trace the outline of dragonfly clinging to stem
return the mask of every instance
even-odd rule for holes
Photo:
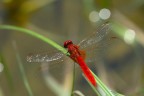
[[[74,43],[70,40],[65,41],[63,46],[66,48],[67,48],[68,52],[71,55],[66,55],[68,56],[75,62],[79,65],[82,71],[86,77],[91,83],[93,86],[97,86],[96,81],[94,77],[86,63],[87,61],[91,61],[95,60],[95,57],[91,57],[94,56],[92,54],[96,55],[95,51],[97,51],[97,49],[100,45],[100,48],[104,46],[106,46],[106,44],[109,44],[104,42],[103,41],[105,37],[107,41],[106,42],[112,41],[110,40],[115,38],[116,37],[111,37],[106,38],[107,35],[109,32],[110,26],[109,28],[109,23],[105,23],[103,24],[98,28],[96,32],[92,33],[91,35],[84,39],[77,45],[73,44]],[[51,55],[47,54],[49,53],[37,54],[31,54],[27,56],[27,61],[30,62],[52,62],[60,60],[63,56],[67,56],[61,52],[56,52]],[[91,54],[92,56],[90,56]]]

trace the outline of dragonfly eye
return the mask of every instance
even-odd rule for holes
[[[72,44],[74,43],[70,40],[68,40],[64,42],[64,48],[68,48],[66,47],[70,44]]]

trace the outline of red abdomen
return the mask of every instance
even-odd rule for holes
[[[84,74],[87,78],[92,84],[92,85],[96,86],[96,81],[93,75],[90,71],[88,67],[85,63],[82,57],[80,56],[78,57],[77,58],[77,62],[80,66]]]

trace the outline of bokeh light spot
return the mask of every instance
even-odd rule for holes
[[[93,11],[91,13],[90,11],[89,18],[91,22],[96,22],[100,19],[98,13],[99,12]]]
[[[2,72],[4,68],[3,64],[0,63],[0,72]]]
[[[132,44],[134,42],[135,36],[136,35],[134,30],[130,29],[129,29],[127,30],[126,31],[124,37],[124,41],[129,44]]]
[[[109,17],[110,19],[111,14],[110,10],[105,8],[104,8],[102,9],[101,9],[99,13],[99,17],[104,20],[108,19]]]

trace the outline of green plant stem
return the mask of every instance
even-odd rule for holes
[[[64,54],[69,55],[69,54],[66,49],[62,47],[55,42],[37,33],[31,30],[30,30],[23,28],[15,26],[7,25],[0,25],[0,29],[13,30],[25,33],[39,39],[49,44],[54,47],[58,50],[59,50],[64,53]]]
[[[71,96],[74,96],[73,91],[74,93],[74,89],[75,79],[75,64],[77,63],[74,63],[73,74],[73,80],[72,85]]]
[[[92,83],[88,81],[90,80],[87,80],[87,78],[83,75],[87,81],[90,85],[94,91],[95,92],[99,95],[97,96],[104,96],[100,93],[104,92],[103,93],[107,95],[105,96],[125,96],[123,95],[118,93],[114,94],[101,80],[91,71],[96,80],[97,84],[97,87],[95,87],[91,84]],[[100,92],[99,88],[100,88],[102,92]]]
[[[9,69],[6,63],[2,53],[0,55],[0,63],[3,64],[4,67],[4,71],[6,75],[7,81],[8,79],[8,83],[10,86],[11,92],[14,93],[15,89],[15,87],[13,83],[13,79]]]
[[[23,66],[22,61],[21,61],[19,53],[17,48],[16,43],[14,40],[12,43],[16,54],[16,58],[18,62],[18,67],[19,65],[21,75],[23,79],[22,79],[26,88],[26,89],[28,92],[29,96],[34,96],[31,89],[27,79],[26,76]]]
[[[85,76],[86,75],[82,74],[91,87],[95,93],[99,96],[101,96],[101,94],[99,92],[91,83]]]

